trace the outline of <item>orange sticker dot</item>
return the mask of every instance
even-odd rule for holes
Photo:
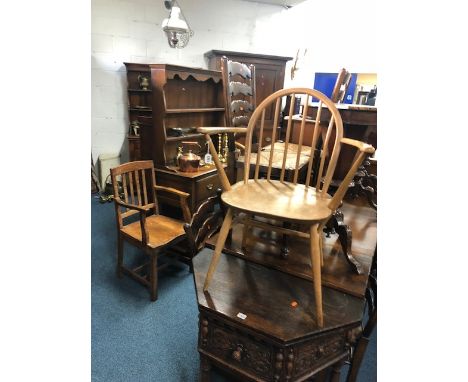
[[[296,308],[298,305],[297,301],[292,301],[290,305],[291,305],[292,308]]]

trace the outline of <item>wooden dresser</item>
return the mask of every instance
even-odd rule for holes
[[[198,153],[202,158],[206,151],[205,139],[203,135],[196,132],[196,128],[202,126],[225,126],[224,103],[221,75],[219,71],[165,64],[139,64],[125,63],[127,71],[130,125],[137,119],[139,126],[139,137],[135,137],[129,125],[129,144],[130,160],[147,159],[153,160],[156,170],[156,180],[158,184],[175,188],[190,193],[189,206],[192,213],[208,197],[215,194],[220,183],[215,167],[200,167],[199,172],[185,173],[180,171],[177,162],[178,149],[184,141],[197,142],[201,148]],[[178,205],[178,201],[162,193],[157,197],[162,204]],[[148,85],[146,89],[141,89],[141,77],[147,78]],[[213,137],[213,141],[217,144],[217,137]],[[227,173],[234,173],[229,168]]]
[[[225,55],[228,59],[250,65],[251,64],[255,65],[256,79],[255,83],[256,87],[256,103],[257,105],[272,93],[284,87],[285,71],[286,62],[293,59],[288,57],[248,53],[217,50],[212,50],[205,53],[204,55],[208,63],[209,68],[215,70],[220,70],[221,66],[221,58]],[[271,143],[271,131],[273,124],[273,117],[274,111],[272,106],[266,112],[265,126],[266,130],[264,142],[265,145]]]

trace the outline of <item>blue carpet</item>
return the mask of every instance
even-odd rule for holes
[[[155,303],[150,302],[148,290],[128,277],[118,279],[115,272],[117,247],[115,214],[113,203],[99,204],[97,197],[92,197],[91,204],[92,222],[91,226],[92,242],[92,297],[92,381],[99,382],[137,381],[194,382],[198,380],[199,358],[197,350],[198,314],[193,278],[186,265],[175,263],[159,273],[158,299]],[[359,382],[367,382],[376,381],[376,333],[374,333],[360,371]],[[137,254],[137,250],[126,244],[124,261],[128,261]],[[212,373],[212,382],[225,382],[229,380],[216,372]],[[342,382],[347,369],[343,368]]]

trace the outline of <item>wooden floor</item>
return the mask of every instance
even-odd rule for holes
[[[337,234],[332,234],[330,238],[324,237],[324,265],[322,269],[322,285],[360,297],[364,296],[369,271],[377,241],[377,212],[369,206],[364,199],[359,198],[343,202],[342,210],[344,215],[344,223],[350,226],[352,230],[352,255],[363,265],[363,273],[359,275],[353,272],[343,254]],[[310,260],[308,239],[290,238],[289,245],[290,252],[286,259],[281,256],[281,237],[274,233],[254,228],[249,235],[246,254],[241,249],[242,232],[243,224],[236,224],[233,228],[232,241],[227,243],[223,252],[232,254],[241,258],[247,257],[250,261],[260,264],[309,280],[313,280]],[[217,237],[217,234],[206,243],[209,248],[214,248]]]

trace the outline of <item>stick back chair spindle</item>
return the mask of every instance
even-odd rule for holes
[[[186,238],[184,223],[190,223],[191,217],[186,200],[189,194],[175,189],[156,185],[153,161],[138,161],[126,163],[111,169],[111,175],[114,192],[114,197],[117,225],[118,246],[117,273],[119,278],[126,274],[149,288],[152,302],[157,299],[158,267],[158,257],[164,250]],[[180,197],[180,202],[184,217],[184,222],[159,214],[156,191],[163,191],[175,194]],[[143,250],[149,261],[142,265],[132,269],[125,267],[123,263],[124,247],[124,241]],[[128,220],[133,216],[138,216],[138,220],[132,222]]]
[[[301,226],[299,230],[272,225],[244,217],[244,223],[287,235],[308,239],[310,243],[310,254],[312,266],[314,291],[316,306],[316,322],[319,327],[323,327],[323,316],[321,282],[321,267],[323,263],[322,250],[322,232],[325,224],[340,204],[350,182],[359,166],[366,156],[375,152],[372,146],[359,141],[343,138],[343,123],[339,112],[332,101],[321,92],[306,88],[293,88],[279,90],[268,97],[255,109],[246,128],[233,128],[199,127],[198,131],[205,134],[218,170],[223,190],[221,197],[222,201],[228,208],[217,241],[212,259],[205,279],[204,290],[208,290],[235,214],[242,213],[248,216],[256,216],[289,223],[293,226]],[[312,142],[307,147],[310,152],[308,165],[309,169],[318,168],[317,184],[312,184],[309,170],[305,184],[298,183],[299,165],[302,154],[302,139],[299,140],[297,149],[293,149],[295,167],[292,180],[285,180],[286,169],[291,161],[288,157],[291,121],[288,121],[285,140],[280,151],[275,153],[275,142],[273,138],[270,149],[266,154],[269,161],[265,180],[259,177],[259,157],[261,148],[257,147],[257,158],[253,172],[250,166],[244,166],[244,175],[242,180],[231,186],[216,154],[210,135],[225,132],[246,133],[245,163],[250,163],[252,140],[255,130],[259,130],[257,135],[261,137],[264,126],[265,110],[272,105],[275,111],[275,120],[280,114],[282,97],[297,96],[305,97],[301,126],[301,137],[304,130],[309,102],[314,97],[320,101]],[[327,193],[335,169],[342,144],[354,146],[358,153],[345,178],[332,197]],[[320,113],[325,106],[332,114],[322,147],[318,149],[319,137]],[[274,156],[282,158],[282,165],[279,179],[272,179],[271,172]],[[312,166],[315,159],[313,154],[316,149],[320,150],[318,166]]]

